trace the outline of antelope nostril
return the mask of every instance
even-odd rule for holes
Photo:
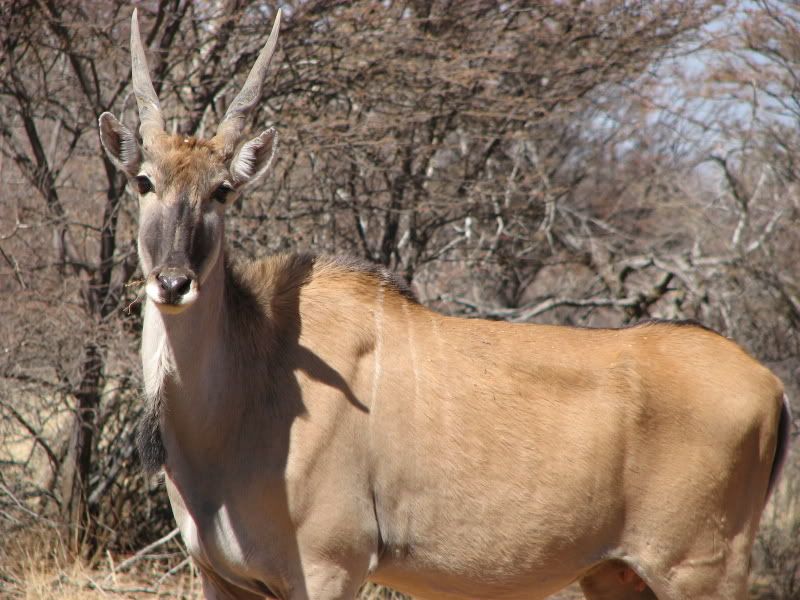
[[[159,274],[157,279],[161,288],[166,294],[168,301],[173,302],[188,292],[191,285],[191,280],[187,275],[167,272]]]
[[[180,295],[185,295],[189,290],[191,284],[191,280],[187,277],[181,275],[176,283],[175,291]]]

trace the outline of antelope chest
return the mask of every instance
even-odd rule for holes
[[[246,556],[243,546],[243,542],[228,507],[223,504],[216,504],[186,493],[176,485],[172,477],[167,477],[167,486],[172,509],[188,552],[199,564],[212,568],[215,572],[239,571],[246,567]]]
[[[188,552],[200,568],[247,590],[261,594],[269,593],[269,597],[283,589],[288,578],[284,562],[281,557],[285,550],[279,547],[281,538],[268,522],[255,522],[242,516],[250,513],[233,501],[221,502],[215,501],[209,496],[195,495],[178,486],[172,476],[168,474],[166,481],[172,509]]]

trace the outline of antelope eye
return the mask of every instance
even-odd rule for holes
[[[140,175],[135,178],[138,194],[143,195],[153,191],[153,185],[149,178],[144,175]]]
[[[229,193],[233,191],[229,184],[224,183],[219,185],[213,193],[212,196],[213,199],[223,204],[226,202]]]

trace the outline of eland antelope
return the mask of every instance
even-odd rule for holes
[[[225,205],[261,179],[275,155],[277,133],[271,128],[250,139],[242,136],[247,115],[257,103],[279,32],[280,11],[264,49],[213,138],[207,140],[168,134],[150,78],[134,10],[131,28],[132,81],[139,111],[141,141],[109,112],[99,117],[102,146],[139,196],[139,256],[146,279],[142,350],[147,416],[140,446],[146,464],[164,470],[170,501],[185,544],[198,566],[206,598],[352,599],[366,579],[426,598],[541,599],[578,580],[588,600],[630,598],[744,600],[751,549],[761,513],[785,456],[789,435],[789,412],[780,380],[731,341],[698,325],[655,322],[618,330],[595,330],[446,317],[425,308],[388,271],[351,260],[298,254],[236,264],[225,255]]]

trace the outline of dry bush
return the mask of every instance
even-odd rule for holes
[[[792,4],[765,0],[747,4],[748,20],[737,8],[709,0],[648,3],[407,0],[376,3],[314,0],[287,3],[281,42],[254,127],[277,124],[282,140],[274,175],[259,191],[232,208],[228,221],[234,251],[251,257],[278,250],[352,253],[393,268],[413,284],[424,302],[451,314],[614,327],[648,317],[696,318],[737,340],[784,377],[798,414],[800,292],[797,167],[796,12]],[[132,127],[137,119],[129,85],[127,0],[21,0],[0,14],[0,170],[4,187],[0,216],[0,539],[16,566],[0,569],[0,592],[25,596],[22,579],[45,581],[52,591],[86,598],[95,572],[169,534],[174,526],[162,485],[140,473],[132,442],[140,407],[135,203],[99,147],[95,119],[109,109]],[[139,6],[154,80],[171,130],[200,135],[213,131],[264,40],[275,6],[257,0],[160,0]],[[796,581],[795,511],[777,501],[769,511],[756,553],[759,587],[789,599]],[[178,566],[164,583],[192,598],[194,577],[175,539],[138,562],[131,581],[155,581]],[[705,64],[694,80],[665,75],[688,58]],[[785,489],[796,490],[800,474],[788,468]],[[365,597],[397,597],[369,586]],[[33,526],[41,543],[21,542]]]

